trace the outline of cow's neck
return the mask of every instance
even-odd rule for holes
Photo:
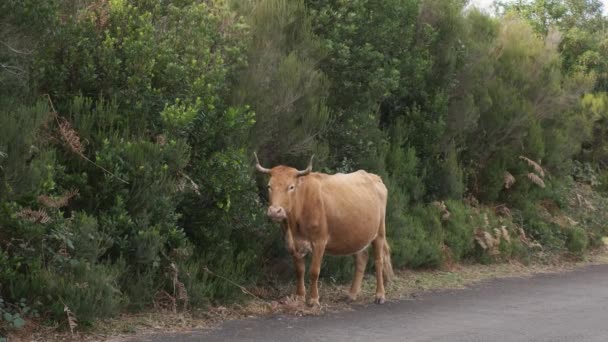
[[[306,230],[312,219],[315,215],[319,215],[322,210],[321,185],[318,179],[312,174],[310,175],[301,177],[298,181],[298,194],[295,196],[293,209],[288,216],[288,222],[290,227],[296,235],[302,235],[301,229]]]

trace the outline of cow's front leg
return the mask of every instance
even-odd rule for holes
[[[303,255],[299,255],[296,251],[292,256],[296,273],[296,286],[295,295],[296,299],[304,301],[305,299],[305,283],[304,279],[305,269],[305,259]]]
[[[312,243],[312,255],[310,269],[311,290],[310,303],[308,303],[312,306],[320,306],[319,300],[318,285],[318,280],[320,272],[321,264],[326,245],[326,241],[318,241]]]

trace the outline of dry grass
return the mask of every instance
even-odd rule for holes
[[[25,339],[13,339],[19,341],[127,341],[134,336],[139,336],[158,333],[173,333],[186,332],[196,329],[208,329],[216,327],[224,321],[276,314],[299,316],[318,315],[328,312],[352,310],[354,305],[374,303],[375,279],[372,274],[367,274],[362,285],[362,291],[358,299],[352,303],[345,300],[349,285],[338,285],[320,282],[321,308],[308,306],[302,301],[290,296],[293,284],[285,284],[277,290],[269,290],[261,287],[248,289],[257,297],[246,303],[227,306],[216,306],[204,309],[192,309],[186,312],[172,312],[172,310],[159,310],[135,314],[124,315],[115,319],[100,321],[87,334],[51,333],[47,331],[31,334]],[[387,300],[399,300],[415,298],[423,292],[450,289],[461,289],[481,281],[499,278],[514,277],[528,277],[535,274],[564,272],[583,266],[598,264],[608,264],[608,251],[604,248],[589,255],[585,261],[580,261],[556,258],[544,264],[524,265],[518,262],[488,265],[475,264],[471,265],[455,264],[448,270],[430,270],[416,271],[404,270],[396,271],[393,280],[387,287]],[[604,241],[608,245],[608,237]]]

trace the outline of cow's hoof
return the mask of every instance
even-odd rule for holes
[[[377,296],[375,300],[375,303],[378,304],[383,304],[385,303],[385,299],[384,296]]]
[[[357,297],[357,295],[354,295],[349,293],[345,295],[345,301],[348,303],[352,303],[356,301]]]
[[[320,303],[318,298],[316,299],[310,298],[310,299],[308,303],[309,306],[312,307],[320,307]]]
[[[294,296],[293,294],[293,298],[295,301],[304,303],[305,301],[305,295],[299,295],[295,294]]]

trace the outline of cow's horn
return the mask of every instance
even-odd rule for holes
[[[264,173],[270,173],[270,169],[265,168],[262,166],[260,164],[256,153],[254,151],[254,155],[256,163],[256,168],[259,172]]]
[[[297,175],[300,176],[304,176],[309,174],[312,170],[312,166],[314,155],[314,154],[312,155],[307,168],[304,170],[300,171],[299,170]]]

